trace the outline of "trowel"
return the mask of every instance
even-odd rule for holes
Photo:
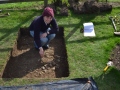
[[[106,64],[108,65],[104,68],[104,72],[106,72],[109,67],[114,65],[113,64],[113,63],[114,62],[110,61]]]
[[[120,36],[120,32],[116,30],[118,29],[117,28],[115,22],[115,18],[111,17],[108,18],[111,20],[114,30],[114,35],[119,36]]]

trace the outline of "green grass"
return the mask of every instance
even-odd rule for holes
[[[119,87],[120,79],[120,72],[113,67],[112,67],[104,74],[103,75],[103,70],[107,63],[111,53],[113,49],[116,45],[118,43],[120,43],[120,37],[116,37],[112,34],[114,30],[111,23],[109,19],[109,16],[114,16],[119,13],[120,7],[116,8],[114,8],[111,13],[107,12],[106,12],[99,14],[85,14],[77,15],[70,11],[68,12],[70,13],[68,17],[64,16],[59,16],[55,15],[57,21],[59,26],[63,26],[64,28],[66,46],[67,50],[69,67],[70,73],[69,77],[65,78],[61,78],[61,79],[80,78],[92,76],[98,84],[99,90],[119,90],[120,86]],[[34,18],[42,13],[42,10],[39,10],[35,8],[30,9],[31,5],[36,7],[42,5],[43,3],[44,2],[40,2],[36,4],[36,2],[27,2],[29,3],[23,2],[25,3],[18,3],[4,4],[0,5],[0,9],[2,9],[2,11],[0,15],[2,15],[6,13],[10,13],[10,16],[0,17],[0,72],[2,72],[7,61],[9,53],[13,46],[15,42],[19,28],[22,27],[28,27],[30,23]],[[17,78],[13,79],[2,79],[1,77],[0,84],[0,85],[4,86],[19,85],[34,83],[36,83],[44,81],[49,81],[51,80],[39,79],[21,79]],[[84,22],[93,22],[95,30],[96,35],[97,36],[92,38],[83,36],[83,33],[80,33],[80,28],[84,26],[83,25]],[[29,7],[29,10],[24,9]]]
[[[37,7],[41,6],[41,2],[43,3],[43,1],[38,2],[39,1],[35,1],[33,2],[22,2],[10,3],[0,4],[0,7],[3,9],[18,9],[22,8],[23,9],[32,7],[33,8],[37,6]],[[43,5],[44,4],[42,4],[42,5]]]

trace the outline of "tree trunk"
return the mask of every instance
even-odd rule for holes
[[[45,8],[48,4],[48,0],[44,0],[44,6]]]

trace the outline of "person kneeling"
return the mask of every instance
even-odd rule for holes
[[[55,18],[54,17],[54,12],[52,8],[48,7],[46,7],[43,12],[42,15],[39,16],[34,19],[31,23],[29,27],[30,33],[30,35],[34,38],[34,42],[35,48],[39,49],[39,52],[41,59],[44,55],[44,51],[43,47],[44,48],[48,49],[49,47],[49,45],[50,41],[54,39],[58,30],[58,25]]]

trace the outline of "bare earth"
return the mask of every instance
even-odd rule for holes
[[[120,71],[120,44],[118,44],[118,46],[117,44],[115,48],[114,48],[112,53],[111,56],[110,60],[111,60],[116,68]],[[120,37],[120,36],[119,35],[119,37]]]
[[[34,48],[33,39],[29,34],[28,36],[28,30],[26,29],[21,29],[20,32],[18,39],[15,45],[11,54],[11,56],[7,64],[2,77],[5,78],[54,78],[67,77],[69,74],[69,70],[68,66],[66,50],[64,41],[63,36],[63,28],[61,28],[59,33],[58,33],[53,41],[51,41],[49,49],[45,50],[45,54],[44,58],[41,59],[37,49]]]

